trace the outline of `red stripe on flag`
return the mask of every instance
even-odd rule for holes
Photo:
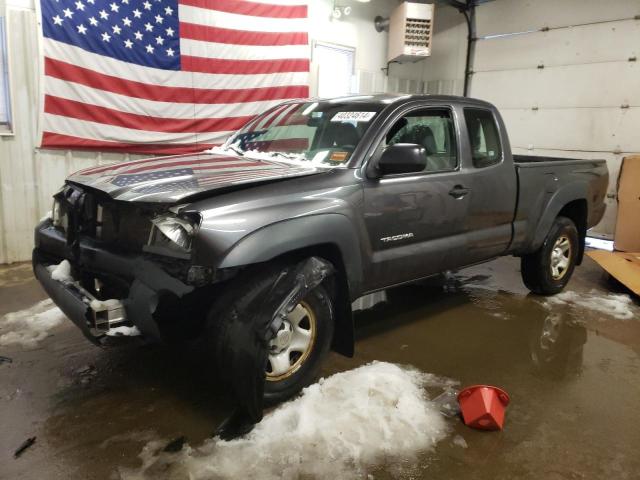
[[[306,125],[309,121],[309,117],[301,114],[298,108],[294,108],[283,117],[280,121],[278,125],[281,126],[286,125],[290,126],[297,125]]]
[[[243,15],[276,18],[305,18],[307,15],[307,5],[280,5],[240,0],[180,0],[181,4],[213,10]]]
[[[277,150],[306,150],[309,146],[309,140],[306,138],[291,138],[287,139],[280,139],[274,140],[269,144],[270,148]]]
[[[247,142],[248,149],[254,149],[268,153],[271,151],[282,151],[305,150],[309,148],[309,142],[307,138],[290,138],[286,139],[281,139]],[[264,150],[266,146],[267,150]]]
[[[180,22],[180,34],[181,38],[226,44],[242,45],[265,46],[302,45],[308,45],[308,34],[305,32],[260,32],[236,30],[196,24],[184,22]]]
[[[283,114],[284,110],[285,112],[287,108],[293,108],[293,106],[291,105],[285,105],[278,107],[261,126],[261,128],[269,128],[278,117]]]
[[[228,164],[223,166],[205,167],[215,169],[220,168],[233,167],[242,163],[245,165],[252,163],[248,160],[244,160],[237,157],[211,156],[213,154],[203,154],[202,156],[184,155],[179,155],[167,158],[173,158],[177,159],[186,158],[190,160],[177,161],[173,164],[162,163],[158,164],[158,158],[149,158],[136,161],[128,162],[125,169],[119,166],[114,167],[113,165],[92,168],[81,171],[87,175],[92,175],[117,168],[115,174],[132,173],[157,169],[158,168],[164,168],[165,165],[190,165],[202,163],[206,163],[207,165],[224,163]]]
[[[213,144],[135,144],[95,140],[49,132],[43,132],[42,148],[59,149],[68,149],[71,147],[78,150],[126,152],[131,153],[163,155],[173,155],[193,153],[197,153],[214,146]],[[105,171],[114,167],[113,166],[104,167]]]
[[[157,158],[147,158],[145,159],[135,160],[128,162],[128,167],[136,167],[157,161]],[[106,166],[98,167],[94,167],[81,171],[85,174],[94,174],[113,169],[113,165]],[[237,160],[237,157],[233,156],[225,156],[218,154],[209,154],[202,152],[204,156],[205,155],[216,155],[215,159],[209,161],[214,162],[228,162],[232,160]],[[178,156],[174,158],[181,158],[188,157],[193,159],[195,157],[186,155]],[[203,148],[207,148],[207,145],[203,144]]]
[[[201,159],[194,159],[179,161],[162,163],[154,165],[149,165],[136,168],[130,168],[117,172],[118,175],[131,174],[155,170],[163,170],[172,167],[188,167],[194,170],[204,169],[209,170],[215,170],[228,168],[249,167],[262,165],[262,163],[258,161],[243,161],[238,158],[236,163],[230,163],[223,165],[215,165],[215,163],[221,163],[221,158],[203,158]]]
[[[219,174],[215,174],[212,176],[199,176],[197,179],[199,187],[207,185],[210,186],[223,184],[244,183],[254,181],[258,181],[262,179],[269,179],[283,173],[288,171],[284,169],[270,169],[259,172],[235,172],[232,174],[225,175]]]
[[[300,72],[308,72],[310,65],[309,59],[291,59],[257,60],[221,59],[208,58],[183,55],[181,57],[183,71],[218,74],[264,74],[277,73]]]
[[[308,96],[308,86],[297,85],[240,89],[204,89],[181,87],[170,87],[146,84],[96,72],[92,70],[65,62],[45,57],[45,75],[63,80],[81,84],[89,87],[127,96],[155,101],[178,103],[213,104],[241,103],[295,98]]]
[[[237,130],[254,117],[252,116],[219,118],[201,119],[179,119],[151,117],[142,115],[123,112],[114,109],[92,105],[49,95],[45,95],[45,102],[44,111],[51,114],[58,115],[125,128],[148,131],[171,133],[199,133]]]

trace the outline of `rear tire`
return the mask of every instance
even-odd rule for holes
[[[541,247],[534,253],[526,255],[521,258],[521,271],[523,280],[528,289],[537,294],[544,295],[553,295],[562,291],[570,279],[574,270],[579,248],[579,237],[577,229],[573,221],[567,217],[558,216],[555,220]]]
[[[280,338],[272,342],[267,369],[264,390],[264,399],[266,403],[276,403],[289,399],[315,380],[320,367],[330,348],[334,329],[334,319],[332,301],[326,289],[321,284],[308,293],[294,309],[281,329],[288,330]],[[208,345],[213,346],[216,364],[221,380],[229,381],[234,373],[229,369],[225,351],[233,339],[228,339],[226,332],[231,322],[238,322],[250,303],[269,289],[280,273],[282,266],[270,265],[247,273],[229,284],[223,296],[212,308],[207,319],[208,329]],[[309,340],[307,346],[299,347],[305,344],[305,339]],[[288,363],[283,363],[283,357]]]

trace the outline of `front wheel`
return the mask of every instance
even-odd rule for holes
[[[269,402],[278,402],[289,398],[314,381],[323,360],[329,349],[333,333],[333,318],[330,299],[324,287],[320,285],[310,292],[289,314],[278,332],[269,344],[264,395],[265,400]]]
[[[528,289],[535,293],[543,295],[551,295],[561,292],[568,282],[574,270],[579,248],[579,238],[577,228],[571,219],[561,216],[556,218],[543,244],[536,252],[522,257],[521,262],[521,270],[523,280]]]
[[[334,327],[333,309],[330,295],[322,284],[309,292],[288,315],[273,339],[268,344],[264,400],[268,403],[274,403],[286,400],[314,381],[322,362],[330,348]],[[228,380],[237,372],[229,371],[225,353],[234,341],[227,333],[231,324],[242,320],[248,306],[258,297],[268,292],[282,269],[267,267],[251,273],[251,279],[243,278],[229,286],[221,307],[214,306],[209,315],[209,324],[210,342],[216,351],[217,365],[222,378]]]

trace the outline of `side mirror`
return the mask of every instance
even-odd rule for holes
[[[377,167],[378,173],[382,175],[392,174],[419,172],[424,170],[427,165],[427,157],[425,148],[417,144],[399,143],[388,147],[384,150],[377,163]]]

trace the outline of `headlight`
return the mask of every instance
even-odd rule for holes
[[[155,228],[152,229],[149,245],[160,246],[164,244],[167,246],[176,246],[183,250],[188,252],[190,250],[192,237],[196,230],[196,225],[189,220],[169,214],[157,216],[151,220]]]

